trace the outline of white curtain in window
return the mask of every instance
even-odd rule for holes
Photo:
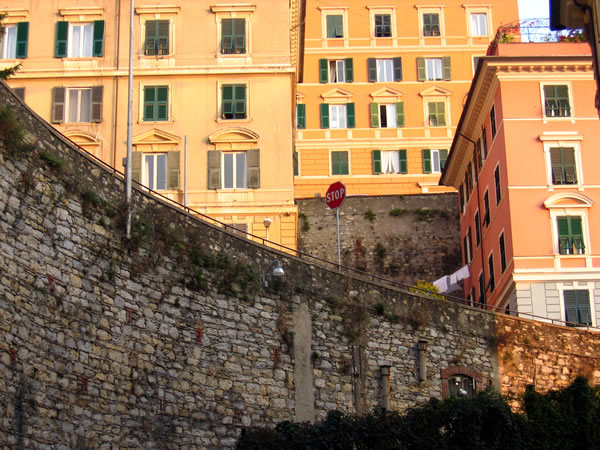
[[[382,151],[381,153],[382,173],[399,173],[400,169],[399,152],[397,151]]]
[[[441,58],[433,58],[429,59],[426,59],[426,67],[427,79],[432,80],[440,80],[443,78],[442,73],[442,62]]]
[[[386,106],[385,104],[386,111],[387,127],[390,128],[396,128],[397,124],[396,123],[396,105],[394,104],[387,104]]]
[[[2,50],[2,58],[7,59],[14,59],[16,56],[16,42],[17,26],[9,26],[7,25],[4,32]]]
[[[487,25],[487,13],[477,13],[475,14],[471,14],[471,32],[473,36],[488,36]]]
[[[393,81],[393,61],[386,59],[376,59],[377,71],[377,81],[384,82],[389,82]]]

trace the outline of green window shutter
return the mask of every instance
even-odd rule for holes
[[[155,113],[155,95],[156,97],[155,87],[151,86],[145,86],[144,89],[144,121],[149,121],[154,119]]]
[[[442,59],[443,73],[443,79],[447,81],[451,80],[451,61],[450,57],[443,57]]]
[[[168,151],[167,154],[168,175],[167,182],[167,189],[179,189],[180,185],[180,151]]]
[[[423,149],[422,152],[423,169],[423,173],[431,173],[432,169],[431,164],[431,153],[429,149]]]
[[[444,149],[440,150],[439,149],[440,163],[440,168],[443,169],[445,165],[448,155],[448,150]]]
[[[221,151],[208,151],[208,189],[221,189]]]
[[[399,149],[400,173],[404,174],[408,173],[407,166],[407,150],[405,149],[401,149],[400,151]]]
[[[589,291],[585,290],[577,290],[577,301],[579,312],[579,323],[582,324],[591,325],[590,301],[589,300]]]
[[[353,59],[351,58],[346,58],[345,61],[345,72],[346,82],[353,82]]]
[[[371,125],[371,127],[376,128],[380,127],[379,126],[379,106],[377,103],[373,102],[370,105]]]
[[[248,188],[253,189],[260,188],[260,154],[258,148],[253,150],[247,150],[247,171]]]
[[[145,22],[145,42],[144,55],[156,55],[157,45],[156,34],[157,36],[157,21],[151,20]]]
[[[404,127],[405,125],[404,102],[397,102],[396,105],[396,121],[397,127]]]
[[[421,57],[417,57],[417,77],[418,81],[425,81],[426,79],[426,71],[425,58]]]
[[[557,223],[558,227],[559,237],[563,238],[564,237],[569,237],[569,224],[568,217],[558,217],[557,219]]]
[[[325,103],[324,103],[320,105],[321,121],[321,128],[324,129],[328,129],[329,127],[329,105]]]
[[[93,28],[93,57],[102,57],[104,53],[104,32],[105,24],[104,20],[94,21]]]
[[[371,82],[376,82],[377,80],[377,74],[376,59],[374,58],[368,58],[367,62],[368,64],[368,81]]]
[[[319,61],[320,75],[320,83],[327,83],[328,81],[328,60],[326,59],[320,59]]]
[[[566,316],[566,321],[572,324],[578,324],[577,313],[577,304],[576,291],[571,290],[569,291],[564,291],[565,308]]]
[[[155,116],[154,120],[159,120],[161,121],[168,120],[168,86],[157,86],[156,89],[156,101]]]
[[[234,110],[235,118],[242,119],[246,118],[246,85],[234,85],[234,96],[235,106]]]
[[[159,20],[157,26],[157,55],[169,55],[169,30],[170,22],[167,20]]]
[[[381,151],[379,150],[373,150],[372,153],[372,160],[373,174],[381,174],[382,170],[381,163]]]
[[[393,60],[394,80],[395,82],[402,81],[402,58],[400,57],[394,57]]]
[[[56,32],[55,53],[55,57],[67,57],[67,50],[68,30],[69,24],[65,21],[61,21],[56,23]]]
[[[343,38],[343,15],[326,15],[327,29],[327,38]]]
[[[63,87],[53,87],[52,102],[52,123],[63,123],[65,120],[65,105],[66,89]]]
[[[131,164],[132,172],[132,178],[136,183],[141,183],[141,164],[143,153],[135,150],[132,154]]]
[[[91,122],[95,122],[97,123],[102,121],[103,96],[103,86],[93,86],[91,89]]]
[[[28,49],[28,38],[29,22],[21,22],[17,24],[16,49],[16,58],[22,59],[27,57]]]
[[[306,127],[306,105],[304,104],[297,104],[297,128],[300,129],[305,129]]]
[[[353,103],[346,104],[347,123],[347,127],[350,128],[355,128],[355,104]]]
[[[233,115],[234,110],[233,105],[233,85],[222,85],[222,117],[224,120],[228,116]]]

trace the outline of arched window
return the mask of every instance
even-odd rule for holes
[[[457,374],[452,376],[448,378],[448,393],[450,397],[470,397],[474,396],[475,392],[475,382],[473,378],[466,375],[461,374]]]

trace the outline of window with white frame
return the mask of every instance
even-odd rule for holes
[[[373,164],[373,174],[407,174],[407,151],[404,149],[401,150],[393,150],[389,151],[373,150],[372,154]]]
[[[568,326],[579,326],[592,325],[592,321],[589,290],[585,289],[571,289],[571,290],[563,290],[565,314],[565,320]]]
[[[345,60],[328,60],[328,78],[330,83],[344,83],[346,80],[345,74],[346,68]]]
[[[443,80],[443,71],[442,58],[425,58],[426,80],[430,81],[431,80]]]
[[[556,216],[556,224],[558,236],[558,250],[561,255],[570,255],[585,254],[585,247],[583,229],[583,218],[580,216],[565,215],[565,216]]]
[[[247,178],[247,165],[246,152],[223,152],[222,155],[223,159],[222,168],[223,189],[244,189],[248,187]]]
[[[91,88],[69,88],[67,91],[66,121],[71,123],[82,122],[91,122]]]
[[[68,57],[92,57],[93,41],[93,23],[69,23],[68,50]]]
[[[543,86],[544,112],[546,117],[571,117],[571,102],[569,92],[569,86],[566,84],[546,84]]]
[[[423,36],[440,36],[440,17],[439,13],[425,13],[422,15],[423,27]]]
[[[1,59],[12,59],[16,58],[17,27],[17,24],[12,24],[8,25],[4,25],[4,32],[2,36],[1,55]]]
[[[377,82],[390,82],[394,81],[394,67],[392,59],[376,59],[377,77]]]
[[[396,102],[391,104],[376,104],[376,106],[378,117],[378,126],[381,128],[393,128],[397,127],[397,106]]]
[[[471,36],[488,36],[488,20],[487,13],[483,12],[476,13],[471,13],[470,16]]]
[[[424,173],[439,173],[443,170],[448,154],[448,150],[444,149],[424,149],[422,151],[423,169]]]
[[[558,185],[569,184],[577,184],[576,152],[574,147],[551,147],[549,150],[552,179],[552,184]]]
[[[335,129],[336,128],[347,128],[347,113],[345,104],[339,105],[333,104],[329,106],[329,128]]]
[[[143,155],[142,178],[142,184],[152,190],[162,190],[167,189],[167,153],[148,153]]]

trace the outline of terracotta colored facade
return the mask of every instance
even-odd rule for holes
[[[133,178],[167,197],[224,222],[292,248],[296,246],[297,210],[293,198],[292,124],[295,77],[295,57],[290,45],[298,43],[297,3],[278,0],[261,0],[254,2],[207,2],[184,1],[162,2],[138,0],[135,4],[134,29],[133,152]],[[108,164],[124,171],[122,161],[126,154],[128,89],[129,0],[79,2],[75,0],[6,0],[0,6],[7,27],[2,50],[2,68],[21,63],[21,70],[9,81],[30,107],[72,140]],[[268,231],[264,222],[267,217],[272,221]]]
[[[498,26],[518,19],[517,0],[463,2],[455,0],[434,3],[418,0],[411,2],[332,0],[326,4],[315,0],[306,1],[303,59],[297,92],[295,198],[304,198],[322,195],[333,181],[340,180],[345,183],[349,195],[373,195],[448,192],[449,188],[438,186],[439,175],[448,151],[474,71],[476,58],[484,55]]]
[[[596,147],[600,134],[600,125],[594,103],[595,83],[593,78],[592,61],[588,44],[563,43],[559,44],[499,44],[497,55],[482,59],[458,128],[440,184],[458,188],[461,205],[461,233],[464,263],[469,265],[472,278],[465,280],[465,292],[470,302],[537,318],[580,326],[597,326],[600,315],[600,254],[598,247],[600,224],[600,175],[597,170],[600,160]]]

